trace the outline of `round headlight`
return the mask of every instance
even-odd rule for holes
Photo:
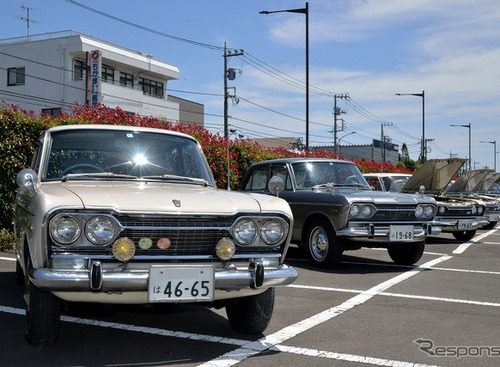
[[[256,239],[257,233],[257,225],[253,220],[249,219],[242,219],[235,224],[233,230],[234,237],[238,244],[246,245],[251,244]]]
[[[475,215],[476,214],[478,209],[477,207],[473,205],[471,210],[471,214]]]
[[[480,206],[477,208],[477,213],[480,215],[482,215],[484,211],[484,207]]]
[[[441,205],[438,209],[439,214],[442,215],[446,213],[446,207],[442,206]]]
[[[273,245],[279,242],[283,238],[284,232],[284,228],[282,222],[274,219],[266,221],[261,228],[261,237],[264,242],[269,245]]]
[[[415,210],[415,217],[417,218],[421,218],[424,212],[424,208],[423,205],[419,205],[421,204],[417,205],[416,209]]]
[[[429,205],[424,208],[424,216],[427,218],[432,218],[434,215],[434,207],[430,205]]]
[[[114,237],[115,233],[115,227],[113,221],[109,217],[101,216],[97,216],[90,219],[87,223],[85,227],[85,233],[89,241],[96,245],[102,245],[107,243]]]
[[[372,216],[374,212],[374,208],[371,206],[368,205],[363,207],[361,212],[363,217],[368,218]]]
[[[355,204],[356,205],[352,205],[350,211],[350,216],[353,217],[357,217],[359,215],[360,211],[360,210],[359,206]]]
[[[66,215],[62,215],[55,218],[51,221],[50,228],[50,233],[53,240],[61,244],[67,245],[72,243],[76,241],[79,237],[81,232],[81,228],[79,223],[74,217]]]

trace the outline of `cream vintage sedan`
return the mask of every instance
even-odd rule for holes
[[[71,125],[48,129],[38,142],[31,167],[20,172],[17,178],[19,187],[16,199],[15,225],[17,262],[16,277],[25,284],[26,315],[27,319],[26,340],[33,345],[51,344],[57,339],[63,302],[86,302],[106,304],[135,304],[196,303],[216,308],[225,307],[230,326],[242,333],[260,333],[266,329],[273,312],[275,287],[291,284],[299,276],[295,269],[283,263],[289,243],[294,220],[289,205],[282,199],[265,195],[247,194],[216,189],[214,179],[198,142],[190,136],[161,129],[98,125]]]

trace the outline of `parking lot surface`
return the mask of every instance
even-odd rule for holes
[[[0,336],[2,343],[0,350],[0,366],[198,366],[202,367],[307,366],[500,366],[500,232],[498,227],[492,230],[480,230],[470,242],[460,243],[447,234],[428,238],[424,255],[416,266],[396,266],[384,250],[361,250],[344,253],[340,268],[327,270],[313,267],[305,255],[295,248],[291,248],[286,261],[300,271],[299,279],[292,285],[278,290],[273,319],[264,334],[256,337],[237,333],[228,326],[224,310],[215,311],[196,306],[134,307],[97,307],[86,305],[74,305],[64,312],[58,343],[50,346],[33,347],[24,342],[24,321],[23,288],[14,282],[14,253],[0,253]]]

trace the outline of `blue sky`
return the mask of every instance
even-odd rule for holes
[[[395,96],[396,93],[425,93],[425,138],[434,140],[428,142],[428,158],[460,157],[468,158],[468,128],[449,126],[471,124],[472,167],[494,166],[494,144],[480,142],[497,140],[497,152],[500,147],[500,3],[496,0],[309,0],[310,84],[310,146],[333,145],[333,96],[349,94],[350,100],[337,99],[337,104],[345,113],[338,117],[345,121],[345,130],[336,133],[342,144],[368,144],[381,137],[381,127],[394,144],[407,144],[412,159],[418,159],[422,134],[422,98],[415,96]],[[185,0],[181,1],[151,0],[140,3],[132,0],[110,1],[84,0],[11,0],[2,4],[0,38],[27,36],[26,12],[21,6],[30,8],[30,35],[71,29],[125,47],[152,55],[157,60],[177,66],[180,70],[180,79],[169,84],[170,93],[205,105],[205,124],[211,131],[221,133],[223,126],[223,43],[231,50],[243,50],[244,56],[229,57],[229,67],[239,70],[236,79],[228,83],[240,101],[236,104],[229,101],[230,128],[249,138],[289,136],[305,138],[305,15],[292,13],[258,14],[262,10],[285,10],[305,7],[305,1],[287,0]],[[497,154],[497,171],[500,161]]]

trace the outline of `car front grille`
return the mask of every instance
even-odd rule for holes
[[[123,230],[116,237],[127,237],[136,243],[135,257],[142,256],[185,257],[210,257],[215,256],[215,247],[218,241],[223,238],[232,238],[230,229],[236,217],[228,217],[214,216],[210,217],[190,216],[175,217],[153,216],[141,216],[114,215]],[[52,253],[68,253],[112,256],[112,244],[97,246],[87,242],[74,246],[52,246]],[[276,252],[276,247],[239,247],[237,253],[241,254],[248,253],[263,253]],[[167,249],[160,249],[155,245],[160,238],[168,238],[171,242],[171,246]],[[152,240],[152,246],[148,249],[143,249],[138,246],[140,238],[148,238]]]

